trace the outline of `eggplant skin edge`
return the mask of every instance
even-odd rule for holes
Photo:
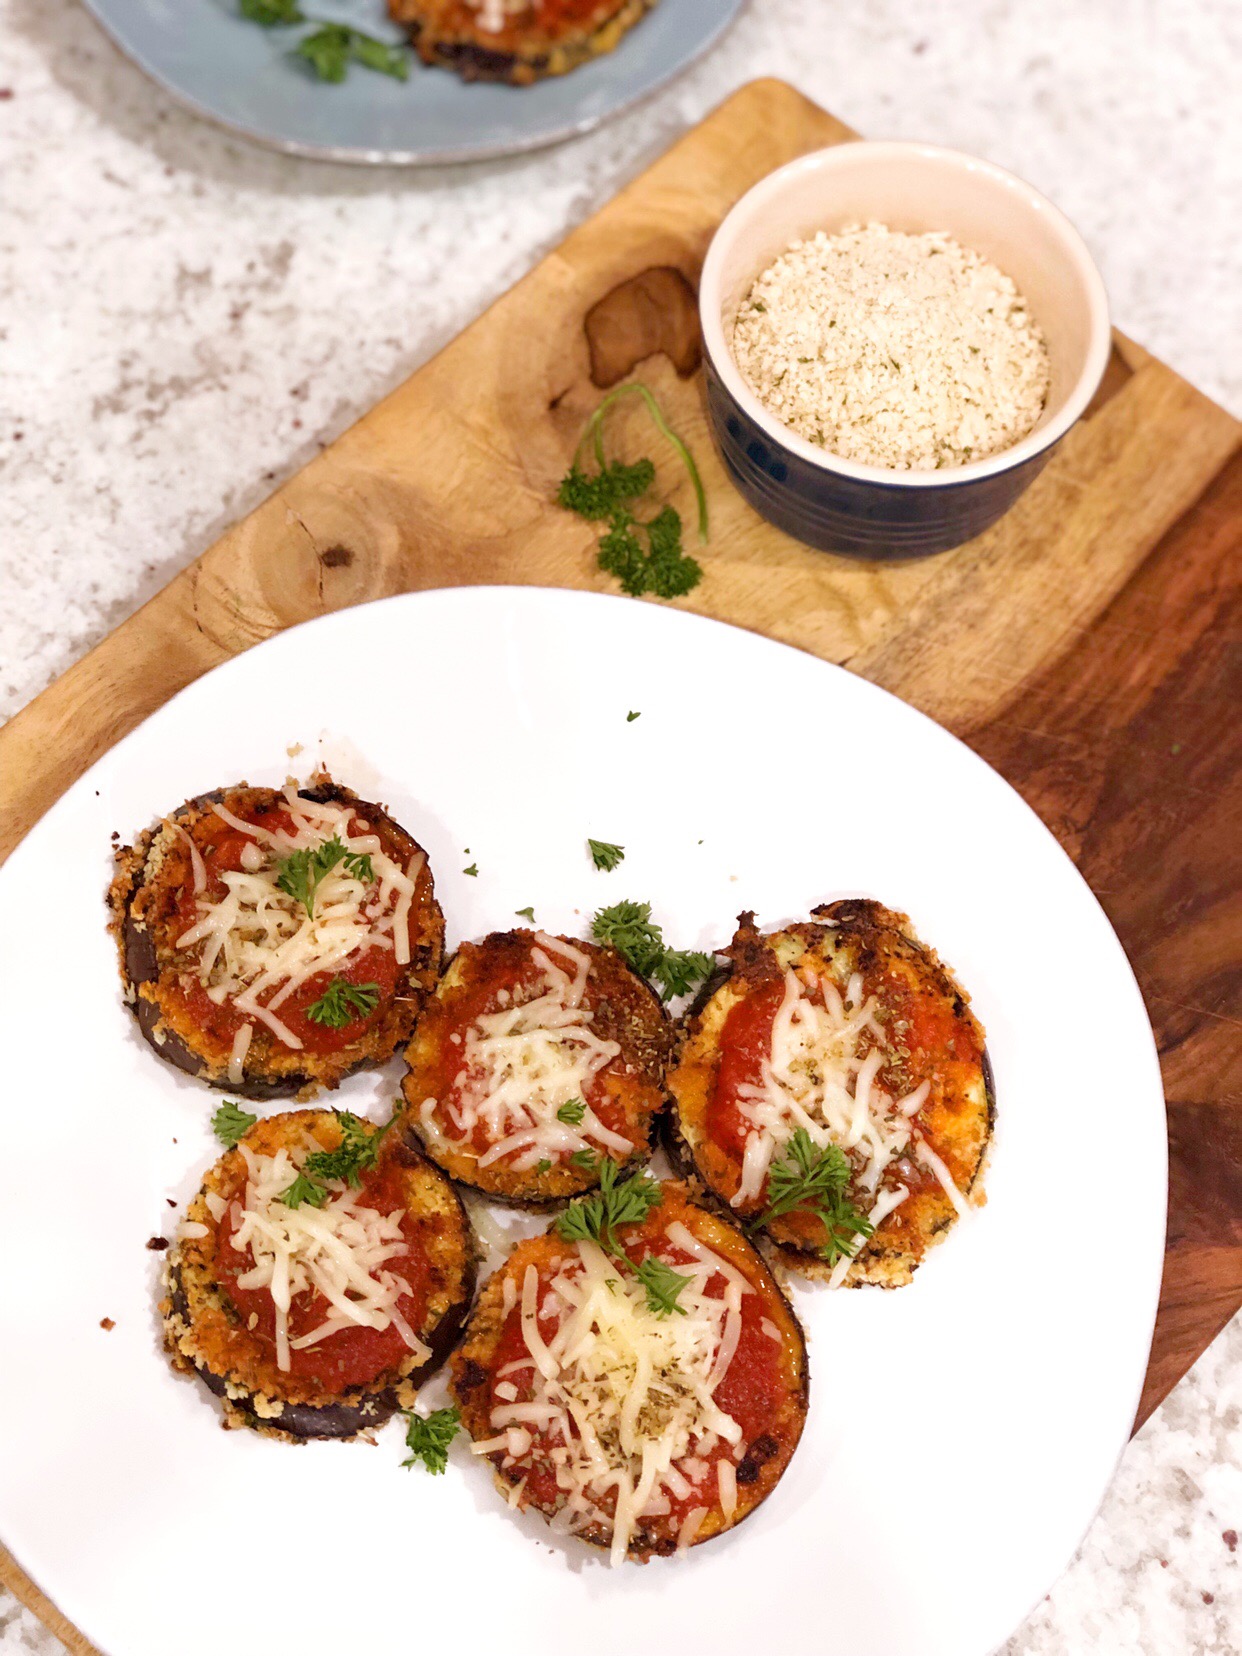
[[[772,1497],[787,1473],[801,1441],[809,1409],[810,1389],[810,1363],[806,1334],[789,1295],[762,1252],[727,1211],[722,1211],[714,1201],[701,1198],[693,1187],[685,1189],[686,1202],[732,1232],[756,1255],[767,1279],[766,1285],[781,1303],[797,1338],[801,1384],[790,1395],[797,1411],[797,1429],[781,1472],[761,1496],[740,1515],[696,1537],[690,1547],[697,1547],[737,1529]],[[646,1538],[641,1531],[631,1539],[627,1560],[645,1564],[653,1557],[670,1557],[678,1551],[673,1537]],[[493,1298],[499,1297],[503,1263],[486,1283],[467,1324],[461,1347],[463,1352],[473,1336],[475,1319],[489,1312],[488,1291],[494,1281],[497,1286]],[[604,1552],[611,1550],[611,1536],[597,1526],[574,1532],[573,1538]],[[753,1450],[766,1443],[773,1443],[778,1453],[781,1445],[763,1433],[752,1444],[738,1471],[750,1461],[756,1477],[772,1455],[771,1450],[752,1459]],[[518,1479],[506,1476],[492,1459],[493,1482],[507,1502]],[[458,1392],[457,1362],[449,1386],[465,1417],[466,1407]],[[534,1512],[548,1522],[551,1515],[533,1505],[520,1510]],[[461,1366],[466,1367],[472,1359],[465,1358]]]
[[[196,1352],[193,1316],[182,1278],[179,1246],[175,1245],[165,1256],[162,1278],[164,1293],[160,1306],[165,1350],[174,1371],[198,1378],[222,1402],[225,1429],[248,1428],[263,1436],[293,1443],[324,1439],[349,1439],[385,1423],[398,1408],[411,1408],[420,1385],[442,1366],[458,1342],[474,1301],[477,1282],[478,1242],[456,1186],[423,1157],[403,1146],[397,1153],[432,1169],[450,1200],[463,1244],[462,1271],[459,1290],[431,1332],[419,1331],[431,1353],[425,1362],[376,1388],[354,1387],[340,1395],[340,1400],[321,1405],[291,1402],[243,1387],[210,1367]]]
[[[140,1034],[155,1053],[176,1069],[218,1091],[260,1102],[295,1097],[309,1097],[322,1089],[335,1089],[341,1081],[360,1071],[387,1062],[391,1055],[366,1055],[326,1076],[297,1070],[269,1079],[247,1076],[234,1085],[220,1069],[199,1055],[164,1020],[160,1003],[143,993],[144,986],[157,984],[161,972],[154,942],[148,930],[134,919],[133,908],[143,887],[148,851],[163,819],[137,838],[133,847],[117,848],[118,873],[108,894],[113,916],[110,928],[117,937],[125,1002],[135,1018]],[[349,790],[330,782],[297,790],[299,796],[320,803],[354,803],[382,815],[416,845],[414,838],[377,803],[360,799]],[[168,821],[177,821],[186,810],[205,810],[248,784],[241,783],[195,796],[169,814]],[[438,977],[442,959],[444,927],[443,916],[435,900],[433,882],[431,898],[438,920],[438,936],[424,964],[412,959],[410,971],[422,964],[433,978]],[[405,1037],[398,1033],[393,1050],[400,1049]]]
[[[919,953],[932,971],[941,973],[954,993],[968,1006],[969,1001],[953,973],[917,934],[908,918],[870,899],[848,899],[815,907],[811,912],[813,924],[861,933],[883,929],[897,932]],[[944,1240],[956,1221],[956,1213],[949,1213],[936,1222],[917,1257],[907,1248],[884,1249],[882,1236],[862,1244],[855,1257],[863,1268],[862,1274],[849,1273],[843,1286],[851,1288],[874,1287],[891,1290],[908,1285],[925,1258],[927,1249]],[[680,1103],[670,1087],[670,1106],[662,1122],[664,1148],[676,1172],[699,1194],[704,1203],[736,1223],[736,1213],[705,1177],[682,1123]],[[780,1241],[762,1229],[751,1241],[775,1261],[804,1278],[825,1281],[835,1268],[815,1255]],[[979,1058],[986,1101],[985,1135],[972,1177],[962,1192],[968,1199],[981,1189],[989,1158],[996,1118],[996,1095],[993,1068],[985,1045]],[[692,1025],[719,990],[731,980],[733,969],[719,970],[703,984],[680,1024],[677,1050],[669,1066],[670,1077],[675,1071]],[[739,915],[739,926],[753,926],[753,914]]]

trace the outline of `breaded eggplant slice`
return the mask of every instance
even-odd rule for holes
[[[241,785],[196,798],[118,851],[109,900],[126,998],[144,1037],[161,1058],[209,1085],[256,1098],[314,1094],[362,1068],[383,1063],[408,1039],[419,1006],[439,975],[445,927],[426,856],[417,842],[378,805],[361,799],[321,774],[306,789],[279,791]]]
[[[451,1177],[503,1202],[544,1207],[599,1185],[601,1156],[623,1164],[645,1162],[651,1150],[654,1120],[664,1104],[663,1077],[673,1032],[657,995],[613,950],[588,942],[517,929],[462,944],[417,1021],[403,1082],[406,1130]]]
[[[657,0],[530,0],[526,5],[509,0],[388,0],[391,17],[406,28],[423,62],[453,69],[465,80],[499,81],[521,86],[564,73],[614,50],[622,38],[653,6]]]
[[[451,1387],[477,1452],[487,1455],[510,1506],[540,1511],[557,1528],[611,1552],[613,1562],[667,1555],[736,1527],[773,1492],[797,1448],[808,1406],[806,1342],[793,1310],[759,1254],[728,1219],[693,1202],[682,1184],[659,1185],[662,1199],[641,1222],[618,1224],[607,1255],[593,1241],[566,1241],[555,1229],[519,1244],[485,1286],[451,1366]],[[675,1273],[672,1300],[659,1315],[634,1270],[654,1258]],[[653,1448],[665,1467],[642,1499],[643,1452]],[[583,1421],[608,1468],[602,1475],[582,1434]]]
[[[443,1363],[460,1330],[473,1295],[475,1267],[474,1239],[457,1194],[442,1173],[395,1138],[363,1122],[331,1112],[304,1108],[260,1120],[210,1169],[165,1260],[164,1344],[175,1369],[198,1376],[223,1403],[226,1427],[245,1427],[288,1440],[350,1437],[382,1423],[398,1407],[411,1407],[421,1383]],[[347,1130],[372,1144],[378,1159],[356,1171],[356,1188],[346,1178],[326,1179],[326,1199],[290,1207],[271,1191],[287,1190],[310,1154],[339,1151]],[[281,1350],[281,1316],[270,1286],[273,1265],[287,1259],[294,1289],[284,1324],[287,1354]],[[369,1316],[371,1327],[334,1313],[324,1285]],[[247,1210],[280,1232],[281,1248],[251,1238]],[[343,1248],[355,1269],[346,1293],[334,1262]],[[307,1344],[298,1343],[333,1322],[340,1325]],[[322,1251],[325,1231],[335,1252]]]
[[[684,1025],[678,1058],[670,1071],[669,1148],[675,1163],[743,1221],[762,1230],[787,1265],[838,1284],[907,1284],[930,1246],[941,1240],[969,1201],[982,1202],[981,1171],[995,1110],[982,1030],[960,986],[930,948],[918,940],[907,917],[868,900],[845,900],[814,910],[815,920],[763,935],[745,913],[728,952],[732,969],[709,985]],[[823,1219],[804,1204],[761,1224],[773,1196],[770,1169],[794,1167],[790,1135],[813,1122],[816,1154],[835,1142],[847,1156],[848,1178],[843,1194],[851,1209],[876,1227],[869,1239],[839,1227],[834,1242]]]

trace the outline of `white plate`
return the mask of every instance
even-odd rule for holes
[[[468,589],[411,595],[334,615],[275,637],[191,686],[99,762],[40,823],[1,873],[0,1033],[7,1071],[0,1187],[0,1535],[40,1586],[107,1656],[296,1650],[300,1656],[401,1656],[496,1625],[511,1656],[585,1648],[601,1656],[697,1656],[752,1648],[829,1656],[982,1656],[1009,1633],[1065,1564],[1103,1495],[1135,1413],[1161,1280],[1166,1180],[1164,1112],[1153,1042],[1133,976],[1104,915],[1064,854],[1013,790],[947,733],[868,683],[788,648],[665,608],[559,591]],[[995,1068],[1000,1114],[985,1211],[961,1227],[902,1292],[796,1292],[811,1339],[812,1405],[803,1442],[776,1494],[735,1533],[676,1561],[610,1570],[578,1544],[552,1545],[539,1519],[514,1520],[460,1444],[444,1478],[401,1470],[402,1432],[390,1425],[377,1445],[288,1446],[221,1430],[204,1388],[171,1375],[158,1349],[155,1254],[144,1251],[217,1153],[207,1125],[216,1097],[155,1060],[122,1010],[102,907],[111,830],[128,836],[188,795],[234,780],[279,783],[293,742],[301,775],[322,752],[349,784],[383,799],[429,850],[452,941],[509,925],[528,903],[550,930],[581,931],[598,905],[647,898],[679,946],[722,944],[744,906],[772,925],[841,894],[868,893],[908,912],[973,993]],[[396,1069],[344,1085],[340,1104],[376,1110],[394,1093]],[[594,872],[583,844],[587,834],[626,845],[618,872]]]

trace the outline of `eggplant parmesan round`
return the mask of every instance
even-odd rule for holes
[[[303,1108],[257,1121],[209,1171],[166,1257],[162,1309],[165,1347],[176,1370],[197,1375],[224,1403],[225,1424],[291,1440],[349,1437],[384,1422],[397,1406],[410,1407],[422,1381],[445,1361],[472,1299],[475,1267],[472,1235],[457,1194],[442,1173],[395,1139],[350,1115]]]
[[[305,789],[272,790],[241,785],[192,800],[118,852],[109,898],[126,997],[145,1039],[161,1057],[204,1082],[254,1098],[313,1093],[362,1067],[385,1062],[409,1036],[419,1004],[439,976],[445,929],[426,856],[415,840],[384,811],[320,775]]]
[[[710,984],[685,1024],[678,1057],[670,1072],[670,1153],[681,1172],[696,1179],[750,1229],[763,1232],[787,1264],[836,1285],[869,1282],[892,1288],[907,1283],[927,1251],[981,1195],[980,1174],[995,1110],[982,1028],[949,971],[915,935],[907,918],[871,901],[850,900],[814,910],[815,920],[763,935],[745,913],[729,950],[730,971]]]
[[[657,0],[388,0],[391,18],[404,26],[424,63],[455,69],[465,80],[503,81],[518,86],[562,74],[613,50],[624,36],[653,6]]]
[[[655,992],[610,949],[537,931],[517,930],[462,944],[423,1011],[406,1054],[405,1121],[428,1155],[450,1175],[500,1201],[540,1207],[597,1186],[603,1157],[622,1164],[645,1161],[650,1151],[654,1119],[664,1103],[663,1076],[672,1032]]]
[[[612,1563],[674,1553],[736,1527],[773,1491],[795,1452],[807,1411],[808,1375],[804,1336],[791,1308],[762,1259],[730,1221],[693,1203],[682,1185],[636,1178],[614,1188],[620,1204],[601,1210],[600,1194],[574,1204],[545,1235],[521,1243],[485,1286],[451,1366],[451,1386],[475,1452],[491,1460],[498,1486],[513,1507],[540,1511],[555,1529],[609,1550]],[[623,1220],[635,1190],[653,1202],[642,1218]]]

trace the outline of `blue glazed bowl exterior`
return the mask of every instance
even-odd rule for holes
[[[775,527],[813,548],[865,559],[884,561],[921,557],[951,549],[979,535],[1006,512],[1047,463],[1056,444],[1009,469],[969,481],[925,487],[860,480],[832,472],[774,443],[771,437],[740,406],[722,382],[709,355],[704,360],[708,412],[716,443],[730,477],[748,503]]]

